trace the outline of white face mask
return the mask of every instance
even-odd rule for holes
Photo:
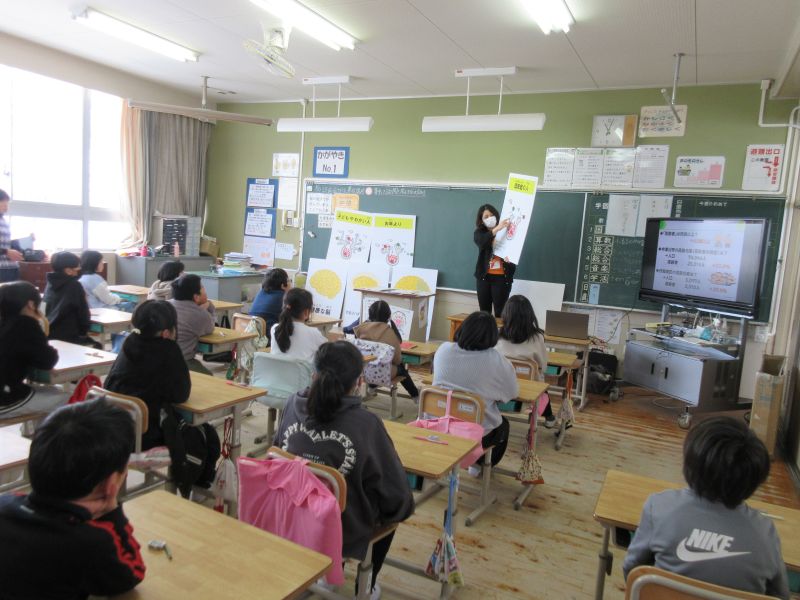
[[[497,224],[497,220],[495,216],[491,216],[482,220],[485,226],[489,229],[493,229],[496,225]]]

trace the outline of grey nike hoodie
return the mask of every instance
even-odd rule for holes
[[[638,565],[653,565],[671,572],[719,585],[789,600],[787,574],[781,552],[780,540],[771,519],[743,503],[734,509],[728,509],[721,503],[711,502],[699,497],[688,488],[652,494],[645,503],[638,528],[623,563],[623,571],[626,578],[629,572]]]

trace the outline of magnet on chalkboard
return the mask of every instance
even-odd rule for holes
[[[307,235],[311,238],[315,238],[316,236],[316,234],[312,231],[307,231]]]

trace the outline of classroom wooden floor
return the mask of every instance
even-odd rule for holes
[[[461,492],[456,544],[466,583],[454,596],[461,600],[521,598],[528,599],[581,600],[593,598],[602,529],[591,517],[607,469],[618,469],[677,482],[681,481],[681,446],[686,433],[676,425],[677,409],[677,402],[631,386],[619,401],[607,404],[596,398],[579,414],[560,452],[553,449],[553,431],[540,428],[538,450],[544,469],[545,483],[534,490],[521,510],[514,512],[512,502],[520,486],[514,479],[499,477],[497,483],[498,502],[469,529],[462,522],[476,497]],[[436,544],[446,500],[441,496],[422,505],[411,519],[399,527],[390,554],[424,565]],[[436,585],[386,566],[380,576],[386,599],[438,597]],[[775,460],[770,478],[755,495],[768,502],[800,508],[800,500],[783,462]],[[625,598],[621,568],[624,551],[615,549],[613,574],[606,580],[605,599],[614,600]],[[512,439],[502,465],[515,471],[519,464],[525,426],[512,423]],[[252,437],[266,430],[266,421],[257,407],[255,415],[246,420],[242,438],[247,451],[252,443]],[[410,400],[400,400],[408,421],[416,411]],[[463,470],[462,481],[470,479]],[[348,569],[351,582],[353,567]]]

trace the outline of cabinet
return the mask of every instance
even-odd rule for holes
[[[128,256],[130,257],[117,257],[117,268],[116,283],[149,287],[157,278],[158,271],[164,263],[177,260],[172,256],[154,257]],[[214,260],[212,257],[181,256],[176,259],[183,263],[186,271],[203,271],[208,272]]]
[[[27,281],[34,285],[43,293],[45,289],[47,281],[46,279],[47,273],[52,272],[52,267],[50,261],[42,262],[24,262],[22,261],[18,263],[20,275],[20,280]],[[107,266],[104,262],[101,274],[107,280]]]
[[[714,347],[701,346],[686,340],[656,337],[652,339],[629,339],[625,348],[624,381],[654,390],[666,395],[686,402],[688,406],[705,411],[722,410],[734,408],[738,400],[737,395],[739,371],[739,362],[737,356]],[[633,334],[642,332],[634,329]]]

